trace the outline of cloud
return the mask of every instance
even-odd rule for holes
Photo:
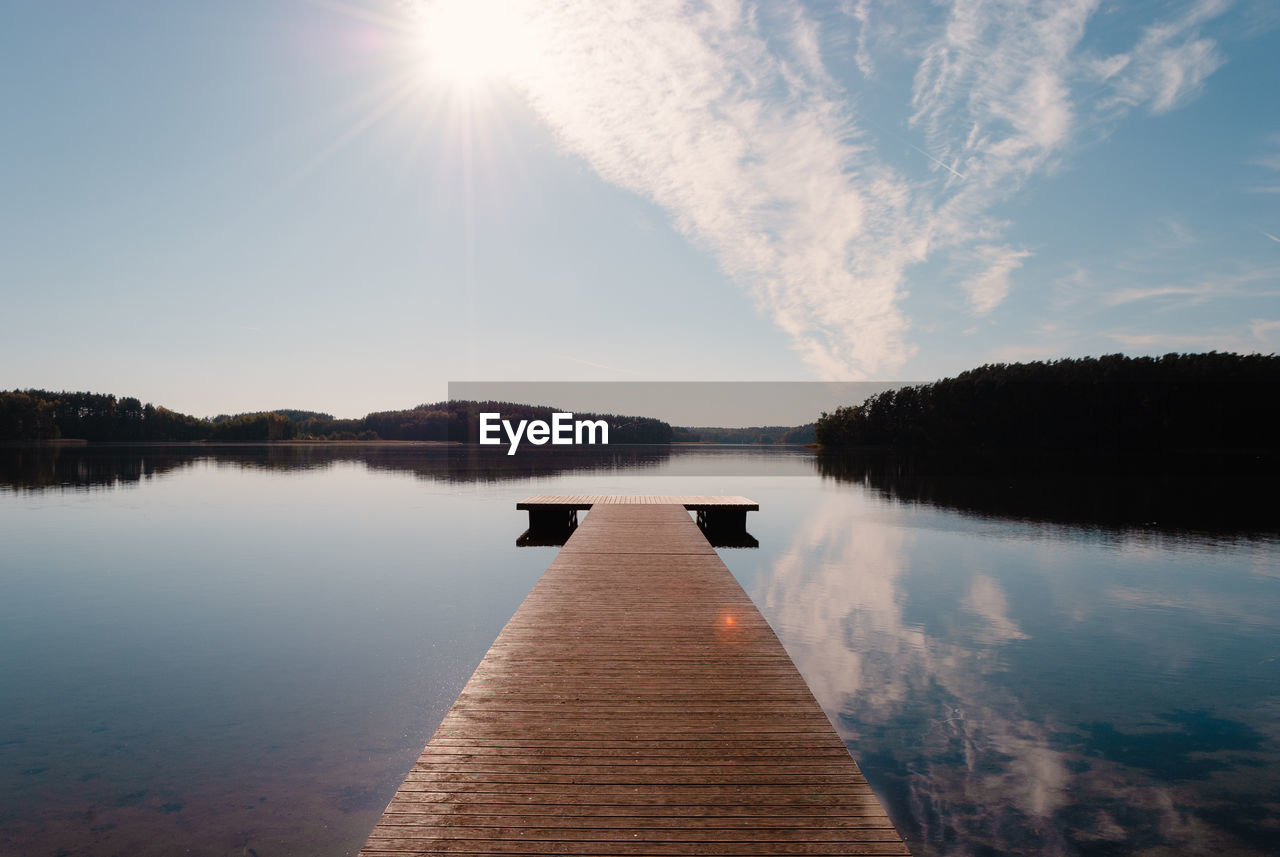
[[[996,581],[984,574],[976,574],[971,581],[969,593],[962,604],[963,608],[981,618],[983,623],[979,631],[975,632],[975,638],[980,642],[990,644],[1004,643],[1027,638],[1027,636],[1009,615],[1009,607],[1003,591]]]
[[[995,208],[1067,158],[1086,124],[1114,120],[1142,104],[1159,113],[1191,100],[1224,58],[1199,27],[1226,7],[1220,0],[1203,0],[1136,33],[1130,50],[1102,57],[1080,47],[1100,0],[952,0],[938,17],[865,0],[846,0],[837,15],[815,19],[801,3],[745,4],[731,0],[645,0],[624,4],[566,0],[552,4],[509,0],[525,45],[513,61],[513,81],[567,151],[581,158],[603,179],[654,202],[668,212],[675,227],[714,256],[725,271],[745,286],[817,376],[827,378],[883,377],[901,367],[916,351],[903,305],[915,266],[940,254],[967,275],[958,284],[973,315],[987,315],[1004,301],[1030,251],[1010,246]],[[859,113],[860,84],[905,61],[916,62],[909,103],[901,104],[908,140]],[[830,74],[838,47],[853,77],[840,83]]]
[[[1154,112],[1163,112],[1188,101],[1222,61],[1213,42],[1199,35],[1198,25],[1226,9],[1224,1],[1198,2],[1175,20],[1146,27],[1130,52],[1099,58],[1081,47],[1088,23],[1099,7],[1097,0],[1038,2],[1027,0],[953,0],[943,31],[925,43],[913,87],[911,124],[925,132],[929,148],[942,163],[964,175],[964,182],[946,178],[947,193],[936,194],[933,251],[959,247],[959,257],[983,250],[975,242],[990,244],[1006,227],[988,214],[996,205],[1015,194],[1032,177],[1055,169],[1084,128],[1113,123],[1141,104],[1150,103]],[[1007,292],[1007,275],[1025,257],[1020,256],[983,278],[963,283],[976,313],[988,312]],[[974,300],[975,287],[984,299]],[[1106,83],[1098,97],[1098,81]]]
[[[1192,297],[1198,301],[1206,299],[1216,290],[1211,283],[1197,286],[1161,286],[1146,288],[1136,288],[1126,289],[1107,295],[1104,301],[1107,306],[1117,306],[1133,302],[1165,297]]]
[[[981,0],[956,0],[942,34],[926,47],[914,80],[911,123],[924,129],[931,147],[944,160],[956,162],[958,170],[986,189],[1023,178],[1040,167],[1067,139],[1074,116],[1067,78],[1072,65],[1071,55],[1083,35],[1085,23],[1097,4],[1096,0],[1050,3],[992,3]]]
[[[1273,266],[1243,267],[1239,270],[1229,273],[1218,273],[1190,283],[1161,284],[1155,286],[1123,289],[1109,294],[1102,300],[1105,305],[1112,306],[1161,298],[1185,298],[1184,305],[1192,305],[1219,298],[1246,298],[1255,299],[1280,296],[1280,269]]]
[[[1022,265],[1022,261],[1031,255],[1028,251],[993,245],[982,245],[975,248],[970,258],[980,263],[983,269],[962,284],[974,311],[979,314],[987,314],[1004,300],[1010,290],[1012,273]]]
[[[518,75],[519,84],[567,149],[583,157],[604,179],[652,200],[670,212],[677,228],[714,253],[724,268],[747,284],[818,376],[835,377],[892,372],[913,353],[903,339],[908,324],[898,305],[906,268],[924,257],[924,244],[912,223],[915,204],[911,190],[892,170],[868,158],[843,107],[830,90],[813,26],[797,9],[786,15],[784,47],[771,46],[753,12],[732,3],[711,4],[692,12],[685,3],[656,2],[614,5],[582,1],[542,6],[529,10],[528,31],[542,53]]]
[[[871,29],[871,12],[872,4],[871,0],[857,0],[853,2],[846,1],[842,5],[842,11],[850,18],[858,22],[858,32],[855,56],[855,62],[860,72],[867,78],[873,78],[876,74],[875,67],[868,44],[868,35]]]
[[[1201,0],[1192,4],[1180,18],[1147,27],[1142,37],[1129,54],[1111,58],[1111,63],[1123,61],[1123,68],[1113,77],[1114,97],[1107,102],[1107,106],[1130,108],[1147,103],[1152,113],[1164,113],[1190,100],[1201,90],[1205,80],[1225,62],[1214,40],[1200,36],[1199,25],[1226,12],[1231,0]]]

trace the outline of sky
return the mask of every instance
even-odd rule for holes
[[[201,416],[276,408],[307,408],[349,417],[443,399],[450,381],[927,381],[987,363],[1108,354],[1280,350],[1280,7],[1273,0],[848,2],[699,2],[564,0],[229,0],[225,2],[6,0],[0,8],[0,387],[111,391]]]

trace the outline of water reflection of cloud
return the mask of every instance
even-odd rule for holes
[[[994,644],[1023,639],[1027,636],[1008,615],[1008,604],[1004,592],[991,577],[978,573],[972,580],[969,593],[963,604],[964,609],[984,620],[985,624],[977,635],[978,641]]]
[[[1105,602],[1118,605],[1135,614],[1147,611],[1182,614],[1182,620],[1189,623],[1223,625],[1239,629],[1254,629],[1264,633],[1275,626],[1275,618],[1267,602],[1261,602],[1249,591],[1235,592],[1225,588],[1186,582],[1183,587],[1175,590],[1165,587],[1129,585],[1112,585],[1104,588]],[[1172,652],[1171,642],[1161,640],[1162,651]]]
[[[889,810],[917,853],[978,854],[990,848],[1001,853],[1079,854],[1108,844],[1134,854],[1214,846],[1224,852],[1253,854],[1248,824],[1209,823],[1221,810],[1194,784],[1162,781],[1093,745],[1101,733],[1077,722],[1055,723],[1053,708],[1026,697],[1008,663],[1037,632],[1015,616],[998,577],[967,556],[947,557],[947,581],[930,578],[911,565],[921,561],[909,508],[879,503],[865,493],[852,491],[829,494],[810,515],[754,593],[819,701],[883,795],[890,794]],[[1211,729],[1179,743],[1178,730],[1198,730],[1173,714],[1149,724],[1159,738],[1198,763],[1185,767],[1213,780],[1215,794],[1249,793],[1239,766],[1275,759],[1263,746],[1223,746]],[[910,620],[920,587],[940,582],[960,593],[940,629]],[[1109,592],[1071,587],[1068,603],[1057,605],[1061,618],[1095,616]],[[1117,586],[1118,602],[1143,593]],[[1218,602],[1226,610],[1248,611],[1243,604]],[[1205,755],[1227,759],[1222,765],[1205,763]]]
[[[872,705],[888,715],[906,696],[905,673],[864,662],[864,656],[880,663],[915,660],[903,650],[924,648],[924,631],[904,625],[901,606],[895,602],[903,563],[905,530],[894,526],[854,527],[860,501],[857,495],[834,495],[802,524],[789,550],[778,559],[763,595],[756,598],[785,639],[787,648],[830,717],[859,701],[861,705]],[[880,644],[872,649],[860,645],[865,635],[876,636]],[[844,640],[845,646],[831,646],[832,640]]]

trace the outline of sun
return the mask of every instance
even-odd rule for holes
[[[512,0],[436,0],[422,4],[415,25],[415,40],[424,75],[432,82],[465,92],[491,87],[512,77],[523,46],[516,7]]]

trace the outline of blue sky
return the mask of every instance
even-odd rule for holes
[[[315,408],[346,416],[444,398],[448,381],[930,380],[990,361],[1201,350],[1278,351],[1280,329],[1280,7],[1269,0],[1140,2],[732,3],[476,0],[457,2],[254,0],[212,3],[9,1],[0,6],[0,292],[6,324],[0,342],[0,385],[124,393],[200,415],[278,407]]]

